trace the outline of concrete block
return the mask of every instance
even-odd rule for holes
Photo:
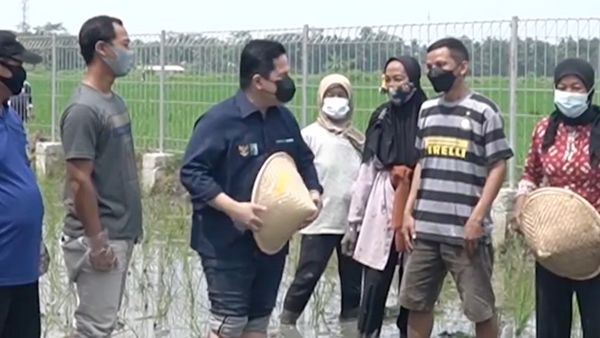
[[[512,215],[514,198],[516,191],[516,189],[502,188],[492,206],[491,215],[494,226],[492,236],[493,244],[495,248],[503,245],[506,239],[507,232],[509,231],[509,225]]]
[[[143,189],[150,192],[165,174],[165,171],[169,162],[169,159],[174,155],[166,153],[147,153],[143,155],[142,163],[141,178],[141,182]]]
[[[64,167],[64,158],[62,146],[60,142],[37,142],[35,146],[35,169],[38,175],[43,176],[48,176],[56,172]]]

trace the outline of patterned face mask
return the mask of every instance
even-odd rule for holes
[[[395,105],[399,106],[409,101],[412,97],[416,91],[416,90],[417,89],[412,86],[407,90],[400,88],[396,90],[389,90],[388,93],[389,100]]]

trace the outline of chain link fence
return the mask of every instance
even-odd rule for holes
[[[529,144],[531,131],[536,122],[553,109],[552,80],[554,66],[566,57],[581,57],[592,63],[597,71],[600,67],[600,18],[554,19],[525,20],[514,17],[508,20],[328,28],[302,27],[293,29],[192,33],[163,32],[159,34],[131,35],[136,55],[136,68],[129,76],[118,80],[116,90],[126,99],[132,116],[136,145],[139,149],[172,152],[180,152],[184,149],[196,119],[212,105],[234,94],[238,86],[238,67],[240,51],[248,41],[255,38],[269,38],[282,42],[287,49],[292,71],[298,87],[297,95],[289,105],[302,125],[312,122],[317,113],[316,92],[320,78],[331,72],[338,72],[350,77],[354,88],[357,126],[364,130],[370,113],[386,99],[378,92],[383,64],[390,56],[412,55],[424,63],[427,45],[439,38],[454,36],[464,41],[471,54],[471,71],[469,83],[473,89],[493,99],[504,112],[507,133],[517,156],[510,166],[509,183],[514,185]],[[29,130],[58,140],[57,125],[61,113],[82,76],[85,66],[80,56],[76,36],[22,36],[21,42],[44,56],[44,63],[29,70],[29,77],[32,87],[36,117],[29,125]],[[422,83],[428,94],[433,95],[430,85],[424,77]]]

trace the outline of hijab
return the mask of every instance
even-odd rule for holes
[[[414,87],[414,92],[408,100],[400,105],[396,105],[389,101],[377,108],[373,113],[367,126],[365,149],[363,155],[363,162],[369,162],[375,155],[385,168],[389,168],[395,165],[405,165],[411,168],[415,166],[419,156],[415,144],[419,111],[422,104],[427,98],[420,85],[421,69],[417,60],[411,56],[391,57],[385,64],[384,73],[391,62],[398,61],[403,65],[410,81]]]
[[[319,114],[317,118],[317,123],[327,130],[335,134],[344,136],[358,152],[362,152],[365,140],[364,135],[353,126],[352,121],[353,106],[352,93],[352,89],[350,81],[344,76],[339,74],[331,74],[324,77],[321,81],[318,90],[317,97],[317,101],[319,109]],[[327,115],[322,112],[323,102],[328,89],[336,85],[342,87],[345,91],[347,93],[350,104],[350,111],[344,120],[331,120]]]
[[[587,61],[576,58],[567,58],[556,66],[554,74],[554,82],[555,88],[563,77],[570,76],[575,76],[582,81],[585,87],[590,93],[588,99],[589,106],[587,111],[577,118],[570,118],[566,116],[557,108],[550,116],[549,123],[543,138],[542,149],[546,152],[554,143],[557,131],[561,123],[568,125],[575,126],[592,124],[590,136],[590,161],[600,161],[600,108],[592,104],[594,92],[595,75],[593,67]]]

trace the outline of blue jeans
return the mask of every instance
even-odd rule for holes
[[[274,255],[267,255],[261,252],[256,248],[251,254],[225,258],[213,257],[201,257],[203,267],[208,289],[208,294],[211,305],[210,311],[214,315],[225,317],[246,317],[250,320],[270,315],[275,306],[277,295],[285,264],[286,252],[282,251]]]

